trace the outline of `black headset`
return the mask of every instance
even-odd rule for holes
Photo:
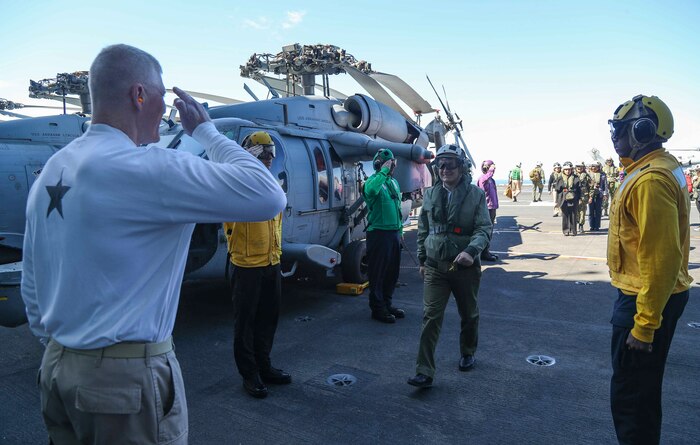
[[[630,127],[630,135],[633,148],[639,148],[653,141],[656,136],[657,126],[655,122],[648,117],[641,117],[633,122]],[[641,99],[637,103],[640,116],[646,114],[646,110]]]

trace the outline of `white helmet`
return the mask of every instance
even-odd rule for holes
[[[446,144],[439,148],[436,154],[436,158],[442,156],[454,156],[465,160],[466,156],[464,152],[459,146],[451,144]]]

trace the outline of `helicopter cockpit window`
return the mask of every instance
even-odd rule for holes
[[[329,193],[328,195],[329,188],[328,183],[328,171],[325,159],[321,150],[319,147],[315,147],[313,152],[317,171],[318,183],[318,196],[319,202],[323,204],[328,202]]]
[[[343,205],[343,196],[342,173],[342,164],[340,159],[336,153],[332,150],[330,150],[332,167],[333,169],[333,207]]]
[[[275,156],[272,161],[270,171],[277,180],[280,186],[285,193],[285,195],[288,191],[288,185],[287,174],[284,168],[285,164],[285,148],[281,141],[276,135],[271,133],[270,135],[275,145]],[[233,132],[228,132],[223,134],[230,139],[235,140]],[[242,144],[246,136],[252,132],[245,132],[240,143]]]

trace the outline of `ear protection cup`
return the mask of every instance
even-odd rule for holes
[[[462,174],[465,175],[471,175],[471,166],[472,168],[471,162],[467,159],[460,159],[460,160],[462,164]]]
[[[649,118],[644,117],[636,120],[631,126],[630,133],[633,143],[638,146],[641,146],[652,142],[656,135],[657,127],[653,120]]]

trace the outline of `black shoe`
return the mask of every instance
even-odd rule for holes
[[[431,387],[433,382],[433,378],[420,373],[409,379],[406,382],[410,385],[421,388],[427,388]]]
[[[395,316],[388,312],[372,312],[371,318],[378,321],[385,323],[391,324],[396,322],[396,318]]]
[[[396,318],[394,319],[401,319],[405,318],[405,311],[402,309],[391,306],[390,308],[389,306],[388,312]]]
[[[481,257],[482,260],[493,262],[497,261],[499,259],[498,255],[494,254],[490,252],[486,251],[487,252],[482,252]]]
[[[290,384],[292,380],[291,375],[279,369],[272,367],[268,369],[260,372],[260,376],[263,382],[270,384]]]
[[[254,376],[250,378],[244,379],[243,386],[247,393],[253,397],[261,399],[267,397],[268,393],[267,387],[265,385],[262,381],[259,374],[255,374]]]
[[[473,355],[464,355],[466,356],[462,356],[459,362],[459,370],[462,371],[468,371],[472,369],[475,363],[475,359]]]

